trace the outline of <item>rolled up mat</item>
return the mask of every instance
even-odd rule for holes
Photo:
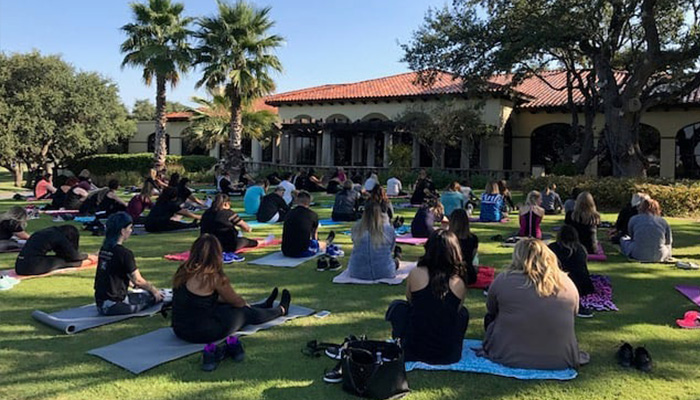
[[[95,304],[91,304],[75,308],[64,310],[49,314],[39,310],[36,310],[31,314],[34,319],[48,326],[58,330],[66,334],[72,334],[100,326],[109,324],[136,317],[141,317],[154,315],[160,311],[163,303],[159,303],[138,313],[114,316],[106,316],[99,314]]]

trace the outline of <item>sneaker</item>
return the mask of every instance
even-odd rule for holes
[[[329,257],[325,255],[322,255],[317,261],[317,271],[322,272],[328,270],[329,266]]]
[[[345,344],[350,341],[355,341],[359,339],[354,335],[350,335],[346,337],[341,345],[330,346],[323,352],[330,358],[336,360],[342,360],[342,349]]]
[[[327,246],[330,246],[335,238],[335,231],[330,231],[327,237],[326,242]]]
[[[623,367],[631,367],[634,359],[634,354],[632,346],[628,342],[624,342],[619,348],[616,354],[616,359],[618,364]]]
[[[591,318],[594,316],[593,309],[581,306],[580,306],[578,311],[577,316],[581,318]]]
[[[637,347],[634,352],[634,366],[638,369],[643,372],[651,372],[653,363],[650,355],[646,348],[642,347]]]
[[[245,260],[245,257],[242,256],[232,252],[224,252],[223,255],[223,263],[226,264],[241,262]]]
[[[696,270],[700,269],[700,265],[697,264],[693,262],[689,262],[679,261],[676,264],[677,268],[687,270]]]
[[[325,372],[323,378],[324,382],[329,383],[341,383],[342,381],[342,362],[338,362],[338,363],[334,368],[330,370]]]
[[[20,281],[6,276],[0,276],[0,291],[7,290],[11,289],[14,286]]]
[[[203,371],[210,372],[215,370],[218,366],[219,362],[225,358],[226,353],[223,349],[219,347],[214,343],[210,343],[204,347],[202,354],[202,364],[201,368]]]
[[[397,259],[402,259],[402,248],[399,246],[395,246],[394,253],[394,258]]]
[[[245,351],[239,338],[235,336],[230,336],[226,338],[226,353],[236,362],[242,362],[245,356]]]
[[[344,255],[344,251],[337,245],[328,245],[326,249],[326,254],[331,257],[343,257]]]
[[[340,263],[336,257],[331,257],[329,261],[329,266],[327,269],[327,271],[337,271],[341,269],[342,268],[342,264]]]

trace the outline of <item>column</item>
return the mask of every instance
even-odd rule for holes
[[[412,168],[419,168],[420,166],[420,144],[418,139],[414,136],[412,139],[412,154],[413,152],[412,161]]]
[[[464,170],[470,169],[471,144],[467,138],[462,138],[461,143],[460,164],[460,168]]]
[[[375,166],[376,150],[376,140],[374,134],[371,134],[367,140],[368,145],[367,154],[367,166],[373,167]]]
[[[262,162],[262,147],[260,142],[256,139],[252,139],[251,144],[251,156],[253,163],[258,163]],[[259,167],[259,164],[254,166],[257,167],[255,168]]]
[[[290,135],[289,138],[289,156],[288,160],[289,164],[296,164],[297,158],[296,160],[297,142],[297,137],[294,135]]]
[[[279,147],[280,143],[280,138],[279,136],[275,136],[271,139],[272,153],[272,163],[274,164],[281,163],[280,156],[280,151]]]
[[[661,137],[660,140],[660,177],[665,178],[675,178],[676,147],[676,139],[673,133],[670,134],[666,132],[660,132]]]
[[[391,132],[385,132],[384,134],[383,153],[383,166],[384,168],[388,168],[390,163],[390,155],[391,149],[393,146],[393,137]]]
[[[594,177],[598,176],[598,157],[594,156],[590,161],[586,167],[584,173],[585,175]],[[596,149],[600,138],[594,135],[593,142],[593,149]]]
[[[315,154],[316,152],[315,162],[316,166],[318,166],[322,164],[322,147],[324,139],[321,135],[317,135],[315,138]]]
[[[334,163],[333,157],[334,158],[332,142],[332,135],[330,130],[326,129],[322,133],[321,164],[324,166],[332,166]]]

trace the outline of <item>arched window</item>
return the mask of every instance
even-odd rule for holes
[[[573,155],[580,154],[580,150],[573,149],[571,152],[571,146],[575,143],[576,139],[574,132],[572,132],[571,125],[563,123],[551,123],[539,127],[532,132],[531,141],[531,166],[543,166],[547,174],[551,173],[555,165],[573,162]]]
[[[153,133],[148,136],[147,149],[148,152],[155,152],[155,133]],[[169,147],[170,143],[170,137],[167,133],[165,136],[166,142],[166,154],[170,153]]]
[[[678,179],[700,179],[700,122],[686,126],[678,131],[676,137],[676,150],[675,177]]]

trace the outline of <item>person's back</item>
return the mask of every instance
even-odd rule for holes
[[[529,208],[523,214],[522,210],[519,216],[520,229],[517,235],[523,237],[525,236],[530,237],[534,237],[538,239],[542,238],[541,224],[542,218],[542,214],[537,211],[533,208]]]
[[[296,189],[295,185],[290,182],[289,180],[285,179],[278,185],[284,188],[284,191],[283,198],[287,204],[291,204],[291,203],[293,199],[293,193]]]
[[[246,190],[244,197],[244,208],[246,213],[252,215],[257,214],[262,199],[265,195],[265,191],[264,187],[260,185],[256,185],[251,187]]]
[[[123,246],[118,244],[109,249],[101,248],[98,257],[98,266],[96,270],[94,288],[95,291],[94,296],[98,308],[103,308],[104,302],[109,301],[116,303],[123,301],[127,295],[129,280],[129,274],[133,273],[136,269],[133,252]]]
[[[256,215],[257,222],[268,222],[274,220],[274,222],[285,220],[286,216],[290,209],[282,196],[283,189],[276,190],[276,191],[265,196],[261,201],[260,206]]]
[[[492,194],[483,193],[481,197],[480,212],[480,221],[485,222],[499,222],[502,217],[501,211],[503,204],[503,198],[500,194],[496,193]]]
[[[632,241],[621,240],[622,250],[627,256],[640,261],[649,262],[655,262],[667,260],[672,256],[672,234],[669,224],[661,217],[644,213],[635,216],[630,219],[628,230]]]
[[[393,253],[395,244],[395,230],[387,220],[382,224],[383,234],[383,240],[379,243],[373,244],[371,238],[369,231],[358,232],[358,235],[353,235],[353,248],[348,265],[348,270],[352,278],[366,280],[374,280],[388,278],[394,278],[396,274],[396,263],[393,257]]]
[[[397,178],[396,177],[392,177],[387,180],[387,185],[386,189],[388,197],[389,196],[399,196],[402,190],[402,185],[401,181]]]
[[[425,238],[429,237],[434,230],[434,224],[436,220],[436,216],[429,206],[421,206],[417,211],[411,223],[411,233],[414,238]]]
[[[558,242],[554,242],[549,245],[549,247],[557,257],[559,261],[562,270],[567,273],[569,277],[574,283],[580,296],[584,296],[589,294],[594,293],[595,289],[592,283],[587,266],[587,251],[579,244],[572,250],[565,247]]]
[[[548,212],[555,212],[561,209],[563,205],[560,197],[555,191],[551,190],[547,191],[546,190],[542,192],[542,203],[541,205],[544,210]]]
[[[313,211],[306,207],[299,205],[289,212],[284,222],[282,243],[281,250],[284,255],[290,257],[298,257],[305,253],[309,248],[312,238],[318,226],[318,215]]]
[[[491,361],[515,368],[540,369],[554,369],[577,368],[579,364],[579,351],[574,329],[574,321],[579,299],[577,289],[571,280],[562,273],[563,284],[559,291],[551,296],[543,297],[538,296],[534,285],[530,284],[525,274],[516,272],[504,272],[499,274],[489,288],[487,306],[488,310],[497,310],[497,316],[487,327],[483,348]]]
[[[457,191],[447,191],[442,193],[440,197],[440,201],[443,205],[445,210],[445,215],[451,215],[453,211],[460,208],[464,208],[466,205],[466,200],[464,196],[461,192]]]
[[[597,235],[597,225],[589,224],[584,222],[578,221],[573,218],[574,212],[566,213],[565,219],[565,223],[574,227],[577,231],[581,243],[589,254],[595,254],[598,248]]]
[[[144,210],[152,207],[152,202],[149,197],[138,194],[131,198],[127,206],[126,212],[135,220],[139,219]]]
[[[424,178],[419,178],[415,186],[414,192],[409,203],[414,204],[423,204],[427,196],[426,191],[431,194],[434,192],[435,188],[431,179],[426,177]]]
[[[332,219],[335,221],[353,221],[357,219],[357,204],[359,197],[359,193],[346,187],[335,195],[334,205],[332,211]]]

